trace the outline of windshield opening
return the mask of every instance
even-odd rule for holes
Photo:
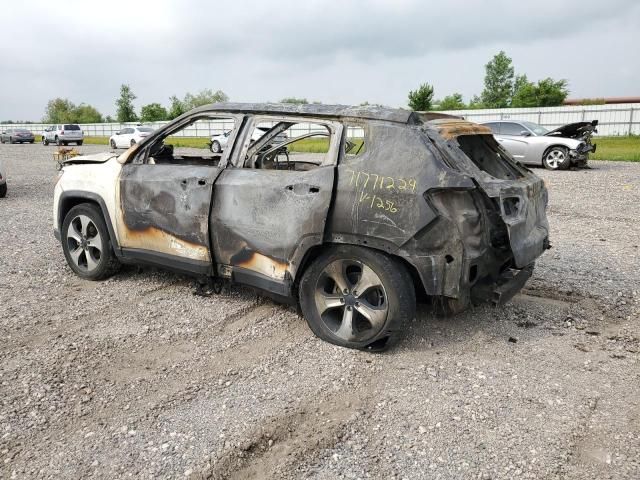
[[[520,122],[536,135],[542,136],[549,132],[549,130],[542,126],[538,124],[531,122],[525,121]]]

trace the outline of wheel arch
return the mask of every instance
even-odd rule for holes
[[[411,277],[413,282],[416,298],[422,299],[427,298],[426,290],[421,278],[416,267],[409,262],[404,258],[391,252],[390,249],[381,247],[377,245],[371,245],[369,241],[363,239],[358,241],[351,241],[341,242],[331,241],[312,246],[304,254],[296,271],[292,286],[292,291],[293,295],[297,300],[299,292],[299,285],[305,271],[315,259],[332,248],[348,245],[363,248],[380,253],[396,261],[404,267]]]
[[[95,204],[100,210],[107,227],[112,246],[116,255],[121,256],[119,244],[106,204],[100,195],[92,192],[78,191],[66,191],[61,194],[58,204],[57,230],[61,233],[64,219],[70,210],[76,206],[85,203]]]

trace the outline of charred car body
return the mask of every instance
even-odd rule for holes
[[[530,276],[535,259],[548,247],[547,192],[542,180],[510,158],[495,140],[489,128],[452,117],[423,115],[401,110],[320,105],[214,104],[190,111],[118,156],[112,153],[76,157],[64,163],[54,194],[54,228],[70,267],[81,277],[96,280],[112,275],[121,261],[161,265],[208,279],[226,279],[258,288],[276,297],[298,303],[310,327],[319,337],[335,344],[355,348],[383,347],[415,312],[416,296],[428,296],[447,311],[459,311],[474,301],[504,302],[516,293]],[[162,140],[196,121],[222,119],[235,122],[226,148],[220,155],[206,151],[180,153]],[[324,146],[320,154],[291,154],[281,157],[282,148],[310,138]],[[286,132],[286,142],[273,144],[274,137]],[[256,141],[254,132],[269,126]]]
[[[519,162],[530,165],[542,165],[546,168],[553,170],[566,169],[570,167],[586,167],[589,153],[596,151],[596,145],[592,143],[592,135],[597,132],[598,120],[587,122],[579,122],[568,124],[550,131],[540,125],[527,121],[509,120],[485,122],[484,125],[491,128],[496,138],[507,151]]]

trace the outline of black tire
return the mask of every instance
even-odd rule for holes
[[[133,139],[131,139],[130,144],[130,145],[132,148],[135,144],[136,146],[136,141]]]
[[[12,137],[9,137],[9,142],[7,143],[12,144],[14,143]]]
[[[213,141],[211,145],[210,149],[212,153],[221,153],[222,149],[220,143],[217,141]]]
[[[120,264],[113,251],[110,236],[101,211],[95,204],[83,203],[72,208],[65,217],[61,231],[61,240],[64,254],[68,264],[73,271],[82,278],[95,281],[104,279],[109,277],[119,270]],[[75,240],[82,232],[83,226],[82,217],[90,219],[86,230],[86,235],[83,239],[84,244]],[[86,244],[95,239],[99,236],[101,250]],[[78,261],[73,259],[72,249],[76,252],[82,250],[77,255]],[[90,266],[89,257],[95,262],[94,266]],[[96,249],[101,254],[96,259]]]
[[[79,146],[82,146],[83,145],[83,141],[79,141],[75,143]]]
[[[110,144],[111,148],[115,150],[117,148],[114,140],[112,139],[110,142]]]
[[[1,185],[0,186],[0,198],[2,198],[6,197],[7,191],[7,186],[6,182]]]
[[[55,139],[55,141],[56,145],[61,146],[63,145],[63,143],[60,139],[60,138],[56,136]]]
[[[28,142],[31,144],[34,144],[34,140],[32,140]]]
[[[552,146],[545,151],[543,155],[543,165],[546,169],[553,170],[563,170],[568,169],[571,163],[571,160],[569,156],[568,150],[566,147],[558,146]]]
[[[45,136],[42,137],[42,142],[44,146],[48,146],[49,145],[49,141],[47,140]]]
[[[383,350],[393,343],[404,322],[414,318],[416,310],[415,289],[410,275],[402,263],[380,252],[360,247],[348,245],[335,246],[322,254],[310,264],[303,274],[299,288],[299,297],[301,309],[309,326],[316,336],[330,343],[349,348],[372,350]],[[340,304],[327,308],[320,313],[318,299],[322,294],[334,301],[341,296]],[[375,274],[376,282],[368,282],[370,287],[360,292],[356,292],[365,271],[365,267],[367,272]],[[369,312],[375,311],[386,312],[376,325],[362,313],[364,305]],[[334,281],[329,271],[337,272],[339,268],[344,273],[341,282]],[[352,313],[347,327],[343,329],[348,309]],[[341,293],[340,282],[348,287]],[[349,332],[346,336],[340,333]],[[377,282],[381,283],[372,287]]]

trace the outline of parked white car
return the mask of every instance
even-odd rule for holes
[[[83,144],[84,135],[82,130],[78,124],[59,124],[57,125],[53,125],[45,129],[42,136],[42,141],[43,145],[47,145],[50,143],[54,143],[59,146],[74,143],[79,146]]]
[[[128,148],[140,142],[144,138],[151,134],[154,130],[153,128],[144,126],[135,126],[131,127],[126,127],[121,130],[110,137],[109,142],[112,149],[121,148]]]
[[[6,172],[3,166],[2,160],[0,158],[0,198],[6,197],[7,189],[6,176]]]
[[[221,153],[227,146],[228,140],[232,131],[230,130],[220,134],[212,136],[210,140],[210,150],[214,153]],[[261,138],[269,129],[265,127],[257,127],[253,133],[251,140],[255,141]],[[287,136],[285,133],[281,133],[275,136],[272,143],[275,144],[281,143],[287,141]]]

